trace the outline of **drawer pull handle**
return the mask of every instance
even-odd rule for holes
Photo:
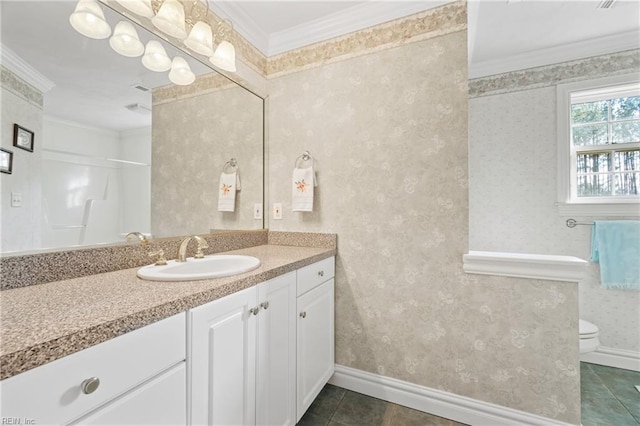
[[[82,392],[85,394],[90,394],[94,392],[98,389],[100,382],[99,378],[95,377],[91,377],[83,381],[81,385]]]
[[[301,311],[303,312],[299,312],[301,313],[299,314],[301,318],[304,318],[302,319],[306,318],[306,314],[307,315],[305,311]]]
[[[249,309],[249,313],[255,315],[253,316],[258,315],[260,307],[259,309],[259,307],[256,307]]]
[[[318,276],[323,277],[324,275],[324,271],[322,270],[318,272]]]
[[[262,303],[261,302],[260,307],[261,307],[265,310],[268,309],[269,305],[269,302],[267,301]]]

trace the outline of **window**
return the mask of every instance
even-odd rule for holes
[[[559,206],[569,214],[592,215],[584,209],[575,206],[590,206],[594,215],[638,215],[638,203],[640,199],[640,83],[637,76],[622,76],[567,84],[558,86],[558,148]]]

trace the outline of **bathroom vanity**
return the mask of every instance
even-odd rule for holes
[[[334,372],[334,295],[335,249],[265,245],[232,252],[259,257],[263,265],[254,271],[233,277],[178,283],[142,281],[135,276],[135,268],[3,292],[3,346],[9,336],[15,337],[3,351],[3,379],[0,383],[2,417],[19,419],[24,424],[295,424]],[[20,298],[38,295],[44,299],[33,301],[34,308],[53,309],[57,298],[64,298],[64,294],[77,296],[76,302],[60,308],[59,317],[43,321],[45,329],[29,330],[29,313],[25,313],[25,323],[20,327]],[[101,329],[102,336],[89,333],[91,329]],[[112,303],[113,315],[103,311]],[[147,324],[136,327],[141,320]]]

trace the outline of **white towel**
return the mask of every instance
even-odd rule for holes
[[[234,212],[235,206],[236,192],[241,189],[239,172],[227,173],[222,172],[218,189],[219,200],[218,198],[218,211],[225,212]]]
[[[314,186],[316,186],[315,173],[313,167],[312,167],[301,169],[296,167],[293,172],[292,183],[292,211],[311,212],[313,208]]]

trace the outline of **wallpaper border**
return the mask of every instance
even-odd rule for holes
[[[42,109],[43,107],[43,93],[23,80],[17,75],[7,68],[0,65],[0,86],[19,96]]]
[[[323,65],[380,51],[461,31],[467,29],[466,16],[466,2],[458,1],[401,18],[365,29],[317,43],[267,58],[266,77],[273,78],[317,67]]]
[[[576,81],[599,77],[604,73],[611,75],[623,74],[632,71],[640,72],[640,48],[626,51],[538,67],[469,80],[469,97],[472,98],[538,88],[556,85],[560,82]]]

